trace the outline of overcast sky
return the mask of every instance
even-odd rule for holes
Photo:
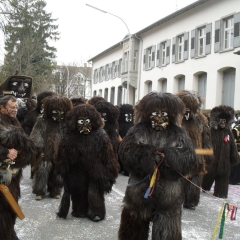
[[[131,34],[135,33],[140,30],[183,7],[197,1],[195,0],[67,0],[63,1],[59,0],[46,0],[47,4],[47,12],[52,13],[52,17],[58,19],[55,23],[59,25],[60,39],[57,43],[50,43],[58,49],[57,54],[57,60],[69,64],[73,63],[82,64],[99,53],[110,47],[120,41],[128,33],[127,28],[121,20],[111,15],[103,13],[86,6],[86,3],[118,16],[121,17],[128,27]],[[3,55],[3,44],[0,43],[0,55]],[[0,60],[2,60],[4,56],[1,56]]]

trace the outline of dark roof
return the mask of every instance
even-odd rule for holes
[[[173,13],[165,17],[154,23],[143,29],[139,31],[132,35],[136,35],[139,36],[144,33],[166,22],[188,11],[193,9],[193,8],[197,7],[202,4],[211,0],[199,0],[195,2]],[[90,62],[95,59],[114,49],[120,45],[121,45],[123,41],[125,38],[116,44],[105,50],[92,58],[87,61]]]

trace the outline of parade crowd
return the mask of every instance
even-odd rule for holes
[[[23,168],[31,165],[32,191],[37,202],[46,197],[57,199],[61,198],[57,216],[66,220],[71,206],[71,216],[78,218],[86,218],[95,222],[102,221],[106,216],[105,195],[110,193],[119,173],[129,177],[128,183],[123,200],[118,236],[119,240],[147,240],[152,222],[152,240],[182,240],[181,216],[183,207],[194,211],[199,204],[201,189],[208,192],[214,184],[214,197],[227,199],[229,184],[240,184],[240,160],[238,152],[240,148],[240,123],[232,106],[220,105],[203,114],[202,107],[205,101],[196,91],[182,90],[175,94],[163,92],[150,92],[137,102],[135,106],[128,104],[121,104],[116,106],[97,95],[90,99],[78,98],[69,98],[50,91],[42,91],[35,98],[31,92],[29,78],[12,76],[7,82],[10,86],[0,99],[0,240],[18,240],[14,227],[17,217],[21,218],[22,213],[18,203],[21,194],[20,185]]]

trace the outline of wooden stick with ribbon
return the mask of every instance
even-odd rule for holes
[[[0,184],[0,190],[3,194],[3,195],[19,219],[23,220],[25,217],[18,204],[13,197],[7,186],[3,184]]]

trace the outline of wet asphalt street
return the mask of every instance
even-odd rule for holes
[[[105,196],[107,214],[105,220],[98,222],[93,222],[86,218],[75,218],[71,216],[71,205],[67,219],[60,219],[55,216],[60,203],[60,199],[45,198],[40,201],[36,201],[31,187],[32,181],[30,178],[30,167],[24,168],[24,175],[21,184],[21,192],[22,196],[19,202],[20,207],[25,215],[25,219],[21,220],[17,219],[15,229],[20,240],[94,240],[117,240],[117,234],[120,221],[122,201],[127,183],[128,177],[119,174],[116,184],[111,193]],[[212,190],[208,193],[201,193],[200,203],[195,211],[183,209],[182,222],[182,230],[183,240],[210,240],[223,202],[235,204],[238,208],[240,205],[240,185],[229,185],[229,190],[228,199],[217,199],[212,196]],[[236,240],[240,240],[240,211],[235,221],[230,221],[229,216],[226,221],[224,231],[223,239]],[[214,239],[218,239],[218,231]],[[149,233],[149,239],[151,239],[151,233]]]

